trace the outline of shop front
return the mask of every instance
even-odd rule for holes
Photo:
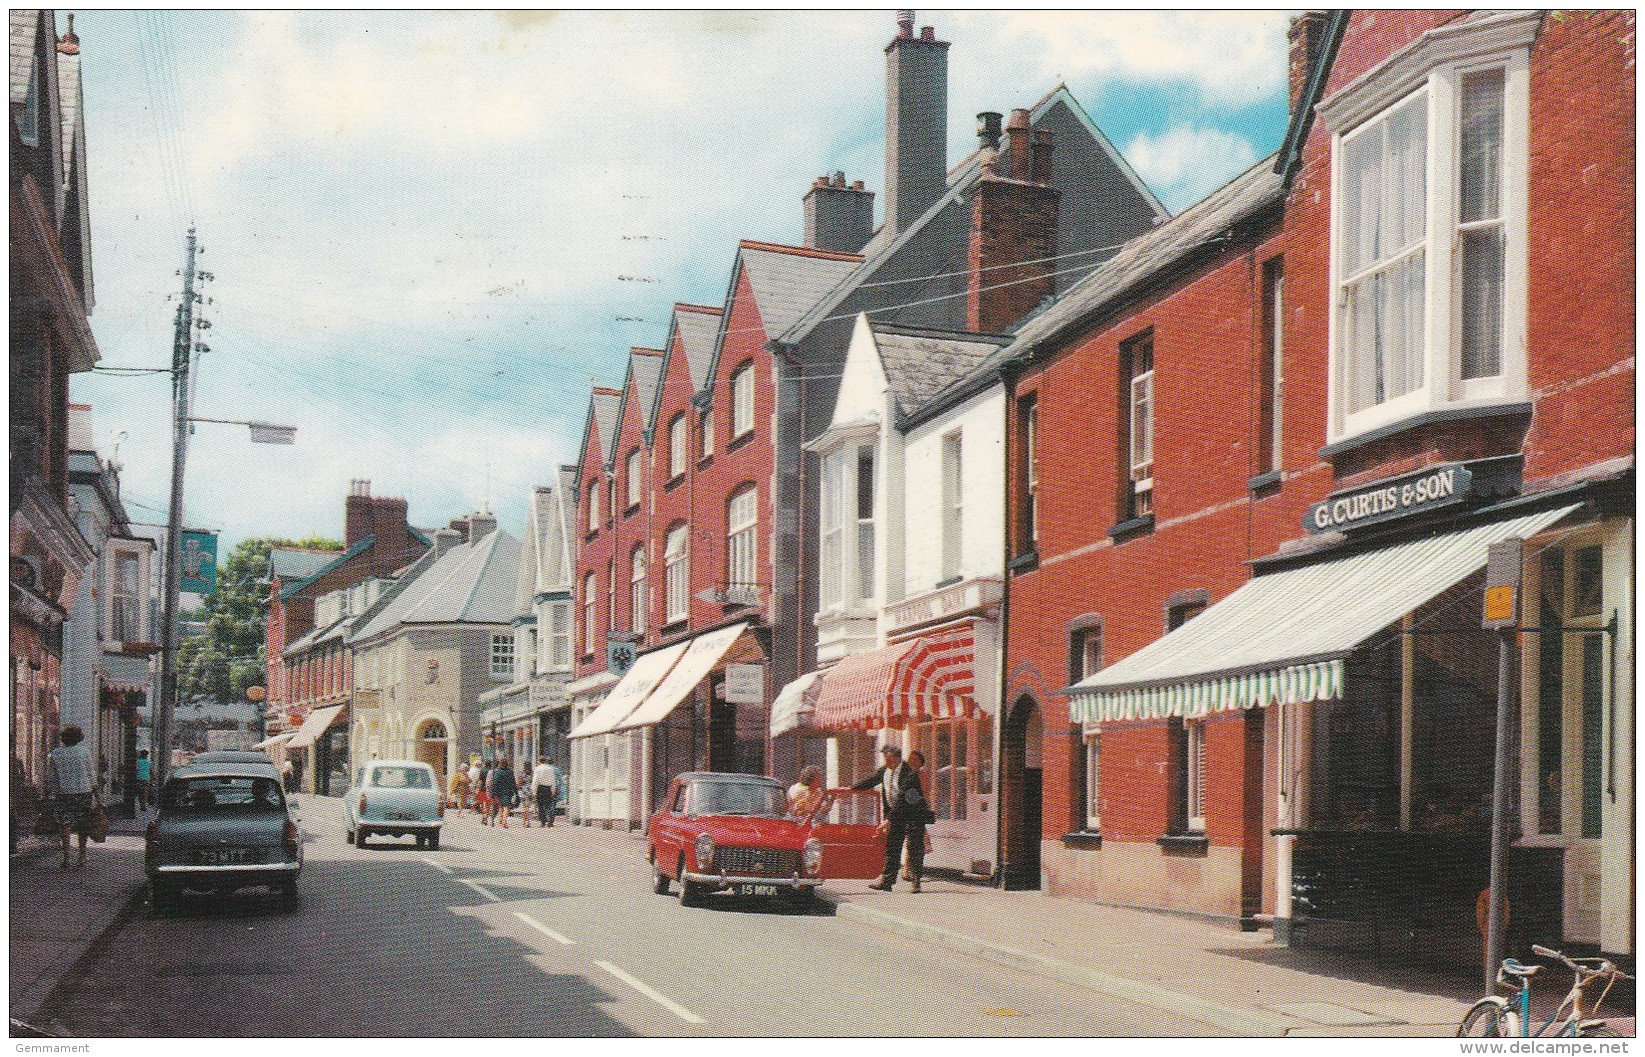
[[[1608,518],[1593,504],[1507,503],[1424,535],[1354,540],[1277,562],[1181,628],[1070,688],[1071,716],[1092,739],[1108,728],[1153,723],[1193,733],[1224,714],[1261,712],[1261,795],[1247,807],[1245,862],[1257,864],[1245,883],[1262,888],[1261,906],[1282,941],[1476,965],[1483,949],[1476,909],[1488,884],[1500,635],[1482,625],[1486,561],[1491,545],[1517,539],[1527,574],[1510,684],[1516,723],[1507,819],[1511,951],[1528,944],[1590,943],[1611,953],[1631,954],[1631,923],[1623,923],[1632,889],[1631,630],[1623,626],[1632,583],[1631,518]],[[1102,776],[1104,799],[1127,796],[1124,773]],[[1210,767],[1202,757],[1184,762],[1187,776]]]
[[[773,734],[807,730],[830,736],[826,782],[831,786],[850,785],[872,773],[879,764],[875,748],[882,743],[899,744],[910,757],[916,749],[925,758],[920,778],[937,820],[928,827],[932,848],[925,861],[928,867],[979,877],[991,877],[997,863],[996,718],[979,704],[978,672],[992,672],[993,622],[967,619],[870,651],[849,655],[819,673],[811,673],[784,688],[773,708]]]
[[[347,704],[312,709],[291,739],[285,743],[286,752],[295,762],[303,791],[323,795],[342,795],[348,787],[349,773]]]
[[[616,726],[640,705],[686,651],[688,643],[679,643],[639,656],[612,688],[574,725],[568,736],[572,745],[573,791],[577,820],[585,824],[628,827],[637,817],[636,805],[631,804],[631,792],[636,789],[633,744],[637,738],[628,731],[614,733]]]

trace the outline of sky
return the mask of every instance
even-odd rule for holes
[[[723,304],[738,239],[797,244],[803,240],[802,196],[817,176],[839,170],[883,193],[884,47],[895,33],[894,11],[236,12],[93,10],[76,13],[84,80],[99,372],[74,376],[70,399],[90,404],[99,450],[121,462],[123,494],[133,521],[164,523],[170,479],[170,380],[118,369],[168,367],[188,229],[196,227],[207,272],[194,416],[295,425],[294,446],[250,445],[245,427],[201,422],[190,440],[184,522],[222,533],[221,555],[245,537],[339,537],[350,481],[369,479],[373,494],[405,496],[413,524],[430,529],[486,505],[519,536],[530,489],[576,458],[591,384],[620,385],[630,347],[664,343],[673,302]],[[1177,213],[1278,148],[1285,131],[1286,14],[1282,12],[918,11],[918,22],[949,42],[948,156],[953,164],[974,148],[976,113],[1031,105],[1062,82],[1167,208]]]

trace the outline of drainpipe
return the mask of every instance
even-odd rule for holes
[[[1014,398],[1014,387],[1003,368],[998,372],[1004,393],[1001,452],[1004,464],[1004,489],[1006,510],[1001,542],[1002,595],[1000,605],[999,631],[993,748],[994,804],[996,833],[992,884],[1004,888],[1005,876],[1003,859],[1006,841],[1003,806],[1004,798],[1002,765],[1003,755],[1003,727],[1008,689],[1006,683],[1008,674],[1010,598],[1012,577],[1010,569],[1014,511],[1010,496],[1012,487],[1011,460],[1010,414]]]

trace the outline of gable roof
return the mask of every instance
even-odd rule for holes
[[[620,437],[622,420],[626,417],[631,393],[635,396],[642,434],[648,439],[651,435],[664,357],[663,350],[633,347],[628,360],[612,443]]]
[[[931,400],[967,378],[996,351],[1010,342],[1010,337],[870,324],[874,339],[894,402],[899,425]]]
[[[723,309],[683,305],[676,305],[674,321],[686,358],[693,390],[698,392],[707,384]]]
[[[574,505],[570,498],[574,492],[576,475],[572,468],[562,466],[557,472],[557,484],[553,486],[538,486],[533,489],[527,517],[526,535],[522,543],[519,581],[516,593],[516,617],[530,616],[533,605],[539,596],[557,592],[569,592],[574,576],[574,559],[568,543],[573,539],[572,521],[575,516]]]
[[[777,336],[784,345],[800,344],[821,324],[836,316],[844,302],[904,256],[905,251],[936,229],[935,220],[947,211],[963,212],[964,220],[956,216],[954,224],[968,224],[971,198],[982,175],[982,151],[973,151],[950,170],[948,190],[921,216],[899,232],[882,226],[864,249],[864,261]],[[1171,216],[1064,86],[1060,85],[1029,108],[1030,125],[1037,127],[1061,107],[1071,114],[1077,127],[1090,136],[1098,153],[1107,158],[1125,183],[1136,191],[1153,215],[1156,225]],[[925,296],[935,300],[957,300],[965,290],[964,274],[951,277],[930,274],[933,267],[943,267],[935,258],[909,262],[925,279],[891,279],[898,293],[891,302],[916,302]],[[954,264],[964,268],[964,247],[960,247]],[[1059,154],[1067,150],[1066,144],[1058,144]],[[1097,257],[1093,254],[1088,259],[1094,268]]]
[[[600,447],[598,454],[601,466],[611,465],[615,440],[615,433],[622,396],[620,391],[602,386],[595,386],[592,391],[578,456],[577,469],[580,476],[582,466],[586,465],[590,440],[598,443]]]
[[[811,248],[786,246],[742,240],[739,245],[704,387],[710,384],[717,373],[741,277],[746,273],[768,340],[781,335],[806,313],[809,307],[858,268],[864,259],[858,254],[845,254]]]
[[[360,539],[357,543],[340,554],[336,554],[331,560],[314,569],[306,575],[282,587],[281,598],[291,597],[309,586],[323,575],[345,564],[374,545],[376,535],[368,535]]]
[[[351,643],[360,643],[408,624],[509,624],[514,614],[515,589],[520,570],[520,541],[499,527],[475,542],[453,546],[409,581],[403,590],[348,638]]]
[[[1231,238],[1232,228],[1262,212],[1283,205],[1284,184],[1270,157],[1261,161],[1211,195],[1162,226],[1127,243],[1116,255],[1104,262],[1065,295],[1019,328],[1012,343],[1000,352],[989,366],[1016,359],[1075,327],[1087,325],[1092,317],[1158,277],[1163,271],[1203,253],[1212,252]]]
[[[328,565],[344,552],[331,550],[317,550],[302,548],[277,547],[271,548],[268,561],[268,574],[270,579],[277,578],[287,582],[309,579],[319,570]]]

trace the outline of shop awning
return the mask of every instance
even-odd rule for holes
[[[784,687],[773,701],[771,710],[770,733],[773,738],[795,730],[813,728],[817,698],[820,693],[822,672],[813,671],[804,674]]]
[[[332,725],[336,722],[347,707],[346,705],[338,705],[313,710],[305,720],[296,733],[286,745],[287,749],[300,749],[309,747]]]
[[[816,728],[829,730],[901,727],[910,719],[966,718],[979,714],[974,698],[974,631],[968,624],[842,659],[824,672],[813,718]]]
[[[267,749],[287,743],[296,737],[296,732],[288,732],[263,739],[252,746],[253,749]]]
[[[111,655],[105,655],[101,661],[100,681],[104,688],[127,692],[148,692],[154,681],[147,658]]]
[[[728,627],[705,633],[694,638],[680,661],[638,708],[613,729],[622,730],[654,725],[667,717],[673,710],[714,668],[747,627],[747,623],[739,623]]]
[[[1214,712],[1337,698],[1342,694],[1343,660],[1367,639],[1485,566],[1489,545],[1505,539],[1531,537],[1578,508],[1570,506],[1255,578],[1175,631],[1069,688],[1071,717],[1076,723],[1201,716]],[[1472,610],[1458,619],[1479,621],[1480,613]]]
[[[588,714],[567,736],[572,740],[608,733],[640,705],[686,651],[688,643],[679,643],[663,649],[642,655],[605,697],[601,704]]]

